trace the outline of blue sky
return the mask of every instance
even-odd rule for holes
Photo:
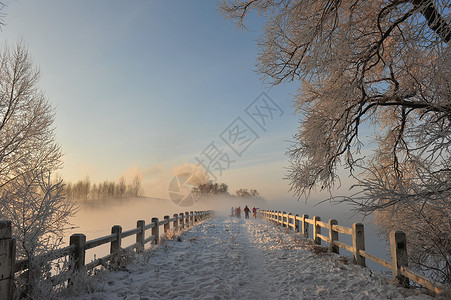
[[[64,168],[58,172],[67,180],[74,181],[89,176],[91,181],[116,180],[123,174],[129,178],[136,174],[143,176],[148,196],[167,198],[167,184],[180,166],[197,163],[195,158],[213,142],[229,154],[233,162],[217,181],[229,184],[232,192],[239,188],[254,188],[267,198],[290,198],[288,182],[283,179],[287,162],[285,152],[297,127],[297,120],[291,107],[292,96],[296,91],[296,83],[270,88],[263,85],[256,71],[257,41],[263,20],[251,19],[248,31],[237,30],[234,24],[225,20],[218,11],[216,1],[69,1],[65,0],[43,1],[18,0],[5,2],[5,25],[0,34],[1,40],[11,45],[23,38],[36,64],[41,70],[40,86],[56,109],[56,134],[64,153]],[[229,150],[219,136],[237,117],[241,117],[260,137],[239,157]],[[257,126],[243,110],[264,91],[280,108],[284,115],[271,119],[265,131]]]

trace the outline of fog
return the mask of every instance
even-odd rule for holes
[[[306,202],[288,198],[282,199],[257,199],[233,197],[226,197],[204,198],[191,207],[182,207],[175,205],[171,200],[141,197],[129,199],[114,199],[99,201],[86,201],[80,203],[80,209],[70,221],[76,228],[67,231],[65,238],[65,245],[68,244],[70,235],[76,233],[82,233],[86,235],[87,240],[109,235],[112,226],[117,225],[122,226],[123,231],[135,228],[137,220],[145,220],[147,225],[153,217],[158,217],[161,221],[165,215],[173,216],[182,212],[213,209],[221,216],[229,216],[232,207],[240,206],[242,210],[245,205],[262,209],[279,210],[301,215],[308,214],[310,219],[316,215],[326,222],[330,219],[336,219],[340,225],[351,227],[352,223],[360,222],[365,224],[366,250],[382,258],[389,259],[388,249],[383,241],[377,236],[377,229],[370,218],[364,218],[360,215],[356,215],[351,211],[351,207],[343,205],[333,205],[329,203],[320,203],[312,201]],[[99,258],[109,253],[109,243],[100,247],[88,250],[86,257],[86,263],[90,262],[94,257]],[[385,271],[382,267],[367,260],[367,264],[374,270],[378,272]],[[135,242],[136,237],[132,236],[123,240],[123,247]],[[340,240],[346,243],[351,244],[350,238],[340,234]],[[351,256],[347,251],[340,249],[342,255]]]
[[[189,207],[183,207],[175,205],[171,200],[154,198],[140,197],[139,198],[115,199],[96,201],[88,201],[80,202],[80,209],[70,221],[76,228],[69,231],[66,235],[66,240],[72,233],[81,233],[86,234],[87,240],[110,234],[112,225],[121,225],[124,231],[136,227],[137,220],[145,220],[148,224],[154,216],[162,220],[165,215],[173,216],[176,213],[183,213],[188,211],[213,210],[224,216],[230,214],[231,207],[241,206],[242,210],[246,204],[251,208],[254,206],[262,208],[267,205],[265,200],[258,199],[241,200],[237,197],[234,198],[226,197],[204,198],[194,205]]]

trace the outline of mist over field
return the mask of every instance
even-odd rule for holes
[[[72,232],[78,232],[86,234],[88,239],[98,237],[101,232],[108,233],[113,225],[121,225],[124,229],[136,227],[136,220],[144,220],[149,223],[152,217],[158,217],[161,221],[165,215],[173,216],[176,213],[205,210],[215,210],[220,216],[228,216],[232,207],[241,206],[241,210],[247,205],[251,208],[254,206],[258,208],[269,208],[265,199],[241,199],[237,197],[219,197],[205,197],[193,206],[183,207],[175,205],[170,199],[152,198],[145,197],[118,199],[96,200],[80,202],[80,209],[75,216],[70,221],[77,228],[70,231]]]

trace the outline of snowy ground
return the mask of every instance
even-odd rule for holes
[[[166,240],[163,245],[156,247],[140,257],[121,271],[107,273],[99,276],[88,285],[84,286],[86,294],[63,299],[103,299],[107,300],[122,299],[434,299],[424,294],[399,288],[387,283],[388,279],[373,273],[368,269],[346,263],[346,259],[336,255],[322,253],[316,254],[307,249],[309,244],[299,235],[289,233],[263,220],[227,218],[218,217],[207,221],[180,234],[180,239]]]

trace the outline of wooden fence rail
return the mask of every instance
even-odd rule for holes
[[[407,247],[406,236],[404,232],[400,231],[391,232],[390,239],[391,261],[387,261],[372,254],[368,253],[365,249],[364,225],[360,223],[354,223],[351,228],[339,226],[337,220],[332,219],[327,222],[321,221],[320,217],[314,216],[312,220],[305,213],[301,216],[279,211],[267,210],[261,210],[259,214],[268,219],[276,224],[301,233],[307,238],[309,238],[309,225],[313,226],[313,233],[312,240],[315,245],[321,245],[321,239],[329,244],[330,253],[339,253],[339,248],[345,249],[353,254],[353,259],[354,263],[362,266],[366,266],[365,259],[368,259],[389,269],[392,270],[392,276],[397,279],[400,284],[405,287],[409,287],[410,280],[433,291],[438,294],[442,293],[444,289],[442,285],[434,282],[408,269]],[[352,239],[352,246],[339,241],[339,233],[350,235]],[[323,235],[320,228],[324,228],[330,231],[328,235]]]
[[[212,216],[213,211],[192,211],[178,214],[174,214],[172,218],[165,216],[162,222],[156,217],[151,219],[151,223],[146,225],[144,220],[137,220],[137,227],[126,231],[122,231],[122,227],[118,225],[113,226],[109,235],[86,241],[86,236],[83,234],[73,234],[70,238],[70,245],[66,247],[47,253],[41,254],[35,258],[43,261],[51,261],[68,256],[69,260],[70,272],[76,271],[89,270],[109,262],[113,264],[118,262],[121,251],[134,250],[138,253],[142,253],[146,244],[152,242],[159,245],[160,235],[159,229],[161,225],[165,234],[171,229],[171,222],[173,230],[179,230],[193,226],[200,221]],[[0,299],[5,300],[13,299],[14,285],[14,281],[16,273],[27,274],[29,266],[28,260],[20,260],[16,261],[16,241],[12,237],[11,221],[0,221]],[[86,250],[110,243],[110,253],[85,265],[85,256]],[[57,274],[50,278],[53,285],[62,284],[69,276],[60,276],[63,274]],[[136,236],[136,242],[124,248],[121,247],[122,239],[134,235]],[[146,238],[146,230],[151,229],[151,235]]]

